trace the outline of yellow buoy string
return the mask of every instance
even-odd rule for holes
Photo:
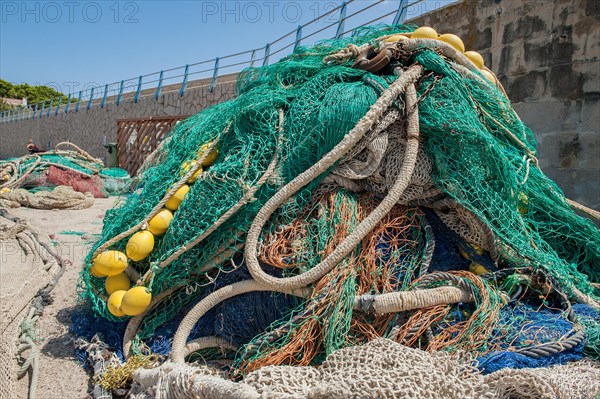
[[[158,213],[162,209],[164,205],[175,193],[179,188],[183,186],[190,177],[201,167],[201,163],[207,158],[217,144],[222,135],[230,129],[232,122],[230,121],[225,128],[211,143],[208,147],[206,152],[201,155],[198,160],[199,165],[196,165],[189,170],[183,177],[178,180],[145,218],[139,223],[113,238],[109,240],[96,249],[92,257],[93,260],[100,253],[110,247],[110,246],[124,238],[129,236],[147,225],[148,221]]]
[[[149,221],[163,209],[162,206],[183,186],[185,182],[199,170],[202,168],[202,163],[206,158],[212,154],[213,150],[217,147],[219,139],[221,135],[220,135],[208,144],[206,150],[194,161],[193,165],[181,179],[171,187],[163,199],[150,213],[142,222],[114,238],[97,249],[96,252],[101,252],[100,250],[108,247],[107,243],[113,243],[123,238],[122,236],[126,233],[132,233],[141,229],[147,230]],[[143,285],[145,280],[148,281],[147,291],[151,294],[152,290],[151,288],[157,270],[161,268],[156,264],[153,265],[146,275],[136,282],[137,286]],[[231,121],[223,131],[222,134],[228,130],[231,125]],[[95,253],[93,259],[99,255]],[[150,277],[149,281],[146,279]],[[92,264],[88,267],[91,268]]]

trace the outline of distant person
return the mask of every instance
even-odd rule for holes
[[[34,143],[32,139],[29,139],[28,143],[27,143],[26,147],[29,153],[32,154],[41,152],[38,146]]]

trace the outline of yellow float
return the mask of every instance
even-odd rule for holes
[[[467,51],[463,54],[479,69],[482,69],[484,66],[484,60],[482,56],[478,52],[472,51]]]
[[[199,178],[203,171],[203,169],[201,166],[187,181],[188,184],[192,184],[195,183],[198,178]]]
[[[128,264],[127,256],[123,252],[114,250],[109,250],[101,253],[94,259],[93,263],[93,267],[97,273],[102,275],[109,276],[115,275],[123,272],[127,268]]]
[[[89,269],[90,274],[93,276],[98,278],[103,277],[107,277],[105,274],[101,273],[93,266]]]
[[[120,310],[127,315],[132,316],[136,316],[142,313],[147,309],[150,304],[152,297],[151,295],[144,286],[136,286],[136,287],[129,289],[122,298]]]
[[[448,33],[439,36],[437,39],[444,42],[449,44],[462,53],[466,52],[465,51],[465,47],[463,41],[456,35]]]
[[[482,265],[476,262],[471,260],[469,254],[462,248],[460,248],[460,253],[462,257],[466,259],[471,261],[469,267],[469,271],[475,274],[480,275],[488,273],[488,270]],[[479,246],[475,244],[467,244],[479,255],[483,255],[485,251]]]
[[[173,218],[173,213],[168,209],[163,209],[157,213],[154,217],[152,217],[148,223],[148,230],[155,236],[159,236],[165,233],[169,225]]]
[[[189,171],[190,168],[196,164],[196,161],[190,161],[188,160],[183,163],[180,168],[179,175],[182,176]]]
[[[395,34],[385,39],[384,42],[390,43],[394,43],[408,38],[409,36],[410,38],[410,34]]]
[[[493,73],[489,72],[488,70],[482,69],[480,71],[485,78],[494,84],[496,84],[496,79]]]
[[[152,233],[146,230],[135,233],[127,242],[126,249],[127,257],[134,261],[139,261],[144,259],[150,254],[154,247],[154,237]]]
[[[182,164],[182,166],[180,170],[180,176],[182,176],[186,173],[193,167],[197,164],[197,161],[187,161]],[[203,171],[202,167],[200,167],[187,181],[188,184],[193,184],[199,177]]]
[[[205,167],[211,166],[215,162],[218,157],[219,152],[218,147],[219,146],[215,146],[204,160],[202,163],[202,166]],[[200,149],[197,153],[198,157],[200,158],[208,149],[211,144],[212,143],[208,143],[203,145],[202,145]]]
[[[475,262],[472,262],[469,267],[469,271],[477,275],[481,275],[485,274],[489,272],[484,266]]]
[[[189,191],[189,186],[185,184],[181,186],[165,204],[165,207],[173,211],[177,210],[178,208]]]
[[[436,39],[438,38],[438,34],[436,30],[430,27],[426,26],[417,29],[411,34],[411,38],[413,39],[417,38]]]
[[[109,297],[107,301],[107,308],[111,314],[117,317],[121,317],[126,315],[120,308],[122,304],[122,300],[127,291],[123,290],[119,290],[112,293]]]
[[[131,285],[129,278],[125,273],[121,273],[116,275],[107,277],[105,283],[105,288],[108,294],[110,295],[117,291],[121,291],[121,290],[125,291],[129,289]]]

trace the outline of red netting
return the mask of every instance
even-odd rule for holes
[[[100,177],[96,175],[90,177],[72,170],[63,170],[51,165],[48,172],[48,181],[56,185],[60,185],[71,186],[75,191],[82,192],[90,192],[95,198],[106,198],[107,195],[102,188],[102,182]]]

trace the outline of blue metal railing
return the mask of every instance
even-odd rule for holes
[[[338,6],[260,48],[253,49],[161,71],[87,89],[81,90],[75,100],[74,94],[70,92],[63,106],[63,98],[47,99],[16,111],[11,110],[0,113],[0,123],[35,118],[49,117],[51,113],[55,115],[72,112],[71,103],[75,103],[74,111],[79,112],[82,101],[87,101],[86,107],[87,111],[98,105],[102,108],[111,103],[118,106],[126,99],[137,103],[142,97],[151,96],[156,100],[161,96],[166,85],[170,85],[171,92],[174,85],[179,85],[179,96],[185,95],[189,79],[209,79],[208,90],[212,93],[218,83],[219,78],[225,75],[235,73],[245,68],[254,66],[258,63],[264,66],[269,64],[270,58],[276,55],[280,57],[290,54],[303,42],[342,37],[358,27],[383,22],[398,24],[405,22],[409,9],[416,6],[426,0],[379,0],[368,2],[349,0],[343,2]],[[103,94],[99,97],[94,102],[94,92]],[[318,26],[316,22],[321,22],[325,26]],[[390,4],[396,4],[396,7],[390,8]],[[337,20],[332,20],[337,14]],[[368,22],[365,18],[371,18]]]

